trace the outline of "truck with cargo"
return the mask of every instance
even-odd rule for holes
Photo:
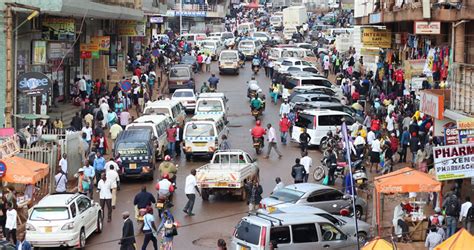
[[[292,6],[287,8],[283,9],[283,25],[285,28],[290,27],[297,28],[295,27],[302,26],[304,22],[305,23],[306,23],[308,19],[306,7],[304,6]]]
[[[237,196],[243,201],[247,199],[247,194],[245,190],[245,183],[258,179],[259,173],[257,162],[251,158],[249,154],[241,150],[226,150],[224,151],[217,151],[210,162],[197,169],[196,177],[197,179],[197,183],[201,190],[203,200],[208,200],[210,195],[215,194],[229,194]]]

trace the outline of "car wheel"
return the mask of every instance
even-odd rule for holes
[[[99,211],[97,219],[97,227],[96,231],[97,233],[101,233],[103,229],[103,218],[101,213]]]
[[[86,243],[86,236],[84,228],[82,228],[80,232],[79,239],[79,244],[78,248],[81,249],[83,249],[85,247]]]
[[[358,238],[359,244],[360,246],[364,246],[367,241],[367,234],[364,232],[359,232],[358,234]]]
[[[201,190],[202,198],[204,201],[208,201],[209,199],[209,191],[207,189],[203,189]]]
[[[361,219],[363,214],[363,210],[361,206],[356,206],[356,213],[355,211],[356,218],[360,220]]]

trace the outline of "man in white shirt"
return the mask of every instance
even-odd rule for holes
[[[387,130],[390,132],[394,131],[394,120],[393,118],[390,114],[386,117],[385,121],[387,124]]]
[[[367,143],[368,145],[372,145],[372,143],[375,139],[375,134],[374,132],[369,129],[371,128],[366,128],[370,131],[367,134]]]
[[[111,186],[112,199],[111,201],[112,209],[115,209],[116,203],[116,194],[118,186],[120,180],[118,172],[118,165],[111,159],[110,161],[106,163],[106,165],[110,162],[112,162],[115,164],[110,164],[108,168],[106,167],[106,179],[110,182]]]
[[[470,196],[466,196],[465,201],[461,206],[459,221],[460,221],[464,222],[462,224],[467,231],[471,233],[472,233],[472,229],[471,227],[473,220],[472,222],[472,218],[468,218],[468,212],[472,205],[470,198]]]
[[[376,171],[378,166],[378,165],[380,162],[380,154],[382,150],[381,149],[381,143],[380,141],[381,137],[379,134],[376,139],[372,141],[371,148],[371,154],[370,159],[371,163],[370,168],[370,172],[372,172],[372,168],[375,166]]]
[[[120,114],[120,124],[124,130],[128,124],[129,124],[131,116],[130,117],[130,113],[129,113],[127,108],[125,108]]]
[[[16,241],[17,220],[17,211],[13,208],[13,204],[7,202],[6,207],[7,211],[6,212],[6,218],[5,229],[4,227],[5,232],[6,240],[10,242],[10,237],[12,237],[13,242],[16,246],[17,239]]]
[[[61,171],[58,171],[58,172],[55,176],[56,189],[54,190],[58,193],[63,193],[67,191],[67,178],[66,174]]]
[[[67,155],[68,154],[64,153],[63,156],[59,162],[60,168],[61,166],[61,171],[65,174],[67,175],[68,168]]]
[[[277,183],[272,192],[272,194],[283,188],[285,187],[283,186],[285,186],[283,182],[282,182],[280,177],[276,177],[275,182]]]
[[[100,110],[102,111],[103,117],[102,122],[101,120],[102,124],[102,128],[106,127],[108,114],[108,110],[110,109],[108,104],[106,100],[102,100],[102,103],[100,105]]]
[[[97,187],[99,194],[100,201],[99,202],[101,207],[104,212],[105,210],[105,205],[107,205],[107,210],[108,208],[107,214],[108,222],[110,222],[112,218],[112,210],[111,206],[112,196],[111,190],[112,186],[111,187],[111,182],[107,180],[105,172],[101,174],[101,179],[98,183]]]
[[[264,158],[268,159],[271,152],[271,149],[274,148],[274,149],[281,159],[282,155],[277,146],[276,133],[275,129],[274,129],[270,123],[267,125],[268,133],[267,131],[268,139],[268,148],[266,156]]]
[[[282,115],[284,114],[288,114],[290,111],[290,104],[289,104],[287,99],[281,104],[279,112],[280,117],[284,116]]]
[[[183,210],[187,215],[191,216],[195,215],[192,212],[196,196],[195,193],[196,191],[202,196],[200,191],[197,185],[197,181],[195,176],[196,174],[196,170],[192,168],[190,175],[186,176],[185,187],[185,193],[188,199],[188,201],[185,206]]]
[[[81,131],[86,134],[86,140],[89,145],[90,145],[90,144],[92,137],[92,129],[88,123],[86,123],[85,127],[83,127]]]
[[[308,155],[307,151],[303,151],[301,154],[302,158],[300,160],[300,164],[302,164],[304,166],[306,173],[304,177],[304,182],[308,182],[309,175],[310,169],[312,166],[312,158],[308,156]]]
[[[86,93],[87,86],[86,86],[87,84],[85,78],[85,76],[83,76],[78,82],[78,88],[80,92],[82,100],[83,98],[84,100],[87,96],[87,91]]]

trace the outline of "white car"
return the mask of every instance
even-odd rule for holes
[[[255,32],[253,35],[253,37],[257,40],[259,40],[264,43],[269,41],[270,40],[271,40],[270,34],[269,36],[268,33],[264,32]]]
[[[46,196],[36,205],[30,210],[26,224],[26,239],[34,247],[76,247],[83,248],[86,244],[86,239],[95,232],[100,233],[103,228],[103,212],[98,204],[85,195],[77,193],[77,194],[66,193],[64,194],[51,194]]]
[[[278,71],[288,71],[289,68],[292,67],[300,68],[302,72],[303,71],[308,71],[306,70],[302,70],[308,66],[310,67],[314,67],[314,65],[309,62],[306,61],[298,58],[284,58],[282,61],[278,60],[275,63],[276,67]]]
[[[193,89],[177,89],[173,94],[171,98],[173,100],[179,101],[185,107],[186,111],[190,111],[193,112],[196,106],[196,102],[197,98],[195,94]]]

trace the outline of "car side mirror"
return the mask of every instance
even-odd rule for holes
[[[342,198],[345,200],[351,199],[351,195],[345,194],[344,194]]]

